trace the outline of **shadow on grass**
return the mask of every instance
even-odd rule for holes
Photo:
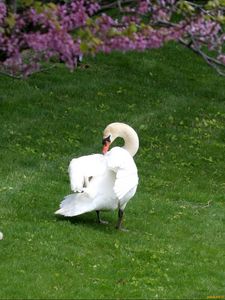
[[[114,220],[111,219],[113,218],[105,218],[105,216],[104,215],[103,220],[108,222],[108,224],[99,224],[97,221],[97,217],[94,212],[90,213],[87,213],[79,216],[71,217],[65,217],[58,215],[56,216],[56,220],[59,222],[69,222],[74,225],[79,225],[91,228],[94,230],[107,233],[110,234],[113,232],[117,232],[118,231],[115,227],[116,224]]]

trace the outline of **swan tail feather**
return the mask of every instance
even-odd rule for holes
[[[65,197],[61,203],[60,205],[60,209],[55,212],[55,214],[64,215],[62,216],[70,217],[75,216],[94,210],[94,204],[93,199],[90,198],[87,193],[74,193],[76,194],[71,194]]]

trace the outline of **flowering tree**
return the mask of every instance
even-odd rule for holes
[[[224,27],[225,19],[224,15],[225,7],[225,0],[203,1],[167,0],[119,0],[115,1],[73,0],[61,4],[43,3],[37,0],[21,0],[19,9],[15,6],[16,0],[10,6],[0,0],[0,63],[1,71],[13,76],[27,76],[40,69],[41,63],[52,58],[61,60],[72,70],[77,66],[77,59],[80,55],[95,54],[99,52],[110,52],[114,50],[125,51],[134,50],[141,51],[148,49],[161,47],[167,42],[173,40],[182,44],[201,56],[206,62],[217,70],[221,75],[225,75],[225,57],[223,46],[225,39]]]

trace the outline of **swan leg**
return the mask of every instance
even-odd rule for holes
[[[118,213],[118,221],[116,227],[116,229],[123,231],[128,231],[128,229],[122,227],[122,223],[124,212],[121,208],[119,208]]]
[[[96,210],[97,218],[97,222],[100,224],[108,224],[108,222],[103,220],[101,220],[100,215],[100,211],[98,210]]]

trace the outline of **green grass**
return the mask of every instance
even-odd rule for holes
[[[61,65],[47,73],[36,74],[24,82],[0,77],[0,160],[0,229],[4,234],[4,240],[0,241],[0,299],[35,298],[39,299],[122,298],[206,298],[210,296],[225,296],[225,167],[225,79],[220,77],[197,57],[173,43],[163,49],[142,53],[100,55],[88,61],[90,68],[71,73]],[[127,233],[116,231],[114,227],[117,217],[117,212],[104,213],[103,218],[109,221],[109,225],[97,225],[95,212],[69,219],[57,218],[54,213],[63,197],[70,193],[67,167],[72,157],[101,152],[101,132],[107,124],[114,121],[126,122],[136,129],[140,138],[140,149],[135,158],[139,170],[140,182],[136,195],[128,204],[125,213],[125,226],[131,230]]]

